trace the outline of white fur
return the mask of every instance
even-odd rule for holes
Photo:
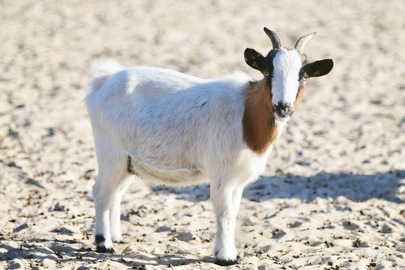
[[[98,161],[98,175],[93,191],[96,208],[96,235],[104,235],[105,241],[97,244],[112,249],[112,240],[118,241],[122,240],[120,224],[120,202],[125,191],[131,182],[127,168],[128,156],[131,157],[133,170],[146,181],[175,185],[197,184],[209,180],[211,184],[211,196],[218,224],[215,250],[217,260],[236,261],[237,254],[234,238],[236,219],[244,187],[258,178],[265,168],[272,146],[263,154],[259,155],[251,151],[244,142],[242,131],[242,121],[244,110],[244,90],[250,78],[242,74],[229,75],[216,80],[206,80],[163,69],[147,67],[140,67],[125,69],[115,62],[102,62],[98,67],[91,83],[91,89],[86,99],[88,110],[92,125]]]
[[[296,50],[288,50],[284,48],[281,48],[274,58],[273,61],[274,71],[273,69],[272,87],[272,91],[273,95],[272,99],[272,103],[276,105],[281,102],[282,103],[286,103],[293,104],[296,98],[297,93],[299,88],[299,72],[302,66],[301,58]]]

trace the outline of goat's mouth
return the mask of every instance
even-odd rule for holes
[[[273,108],[275,116],[280,120],[287,120],[290,118],[293,113],[293,107],[291,104],[287,103],[283,103],[279,102],[278,104],[273,104]]]
[[[279,115],[278,113],[274,113],[275,119],[276,120],[282,122],[286,122],[290,119],[291,115]]]

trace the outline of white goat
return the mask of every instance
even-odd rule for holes
[[[121,241],[120,214],[121,200],[134,175],[151,182],[175,185],[188,185],[210,180],[210,191],[217,222],[217,229],[215,249],[215,262],[220,265],[237,264],[238,256],[234,238],[236,219],[243,191],[247,185],[258,178],[264,169],[274,141],[300,102],[304,91],[306,78],[325,75],[333,68],[333,61],[329,59],[308,63],[303,52],[304,45],[315,33],[302,36],[293,49],[282,48],[278,35],[265,27],[266,33],[272,41],[273,48],[266,57],[252,49],[245,49],[245,60],[248,65],[262,72],[264,79],[254,82],[246,75],[229,75],[216,80],[206,80],[159,68],[146,67],[124,68],[116,62],[103,62],[96,68],[86,102],[92,125],[98,164],[98,175],[93,190],[96,212],[95,238],[98,252],[114,252],[112,241]]]

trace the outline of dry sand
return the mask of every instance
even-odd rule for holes
[[[269,161],[269,167],[262,179],[246,189],[238,221],[237,244],[243,261],[229,269],[405,269],[405,16],[405,1],[292,1],[146,1],[67,1],[1,0],[0,7],[0,269],[221,269],[213,263],[212,255],[215,224],[207,185],[177,189],[165,187],[148,187],[140,182],[134,183],[124,198],[122,209],[123,231],[126,243],[116,245],[117,255],[96,254],[93,242],[94,214],[91,190],[95,175],[96,162],[89,120],[83,103],[91,63],[98,58],[116,58],[127,66],[142,65],[159,66],[206,78],[213,78],[241,70],[256,78],[261,77],[243,62],[243,51],[248,46],[266,54],[271,43],[262,31],[264,25],[276,31],[284,44],[291,46],[300,35],[314,31],[319,33],[308,45],[306,51],[314,59],[329,57],[335,59],[335,68],[327,77],[310,80],[303,102],[280,139]]]

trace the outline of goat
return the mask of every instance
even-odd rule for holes
[[[98,165],[98,173],[93,189],[96,213],[95,239],[98,252],[114,252],[112,241],[121,241],[120,204],[123,195],[133,179],[132,174],[149,182],[173,185],[191,185],[210,180],[210,195],[214,208],[217,224],[215,251],[215,263],[222,265],[231,265],[238,262],[239,258],[234,239],[236,220],[244,188],[259,177],[263,172],[274,142],[301,101],[307,78],[327,75],[333,67],[333,60],[326,59],[310,63],[303,52],[304,46],[316,33],[301,36],[292,50],[282,47],[279,37],[271,30],[264,28],[265,32],[271,40],[273,48],[265,57],[253,49],[247,48],[244,53],[246,63],[251,67],[260,71],[264,77],[259,81],[253,81],[249,76],[242,74],[229,75],[215,80],[207,80],[160,68],[148,67],[125,68],[113,61],[101,62],[94,72],[86,102],[92,126]]]

